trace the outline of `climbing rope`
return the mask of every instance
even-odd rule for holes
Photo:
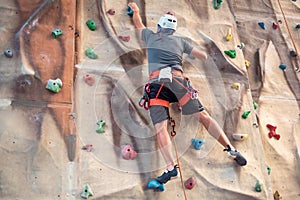
[[[184,185],[184,181],[183,180],[181,168],[179,160],[178,152],[176,143],[175,138],[176,134],[175,127],[176,123],[175,125],[175,120],[171,118],[170,119],[171,135],[173,143],[174,143],[174,147],[176,155],[177,162],[179,170],[181,182],[184,195],[185,199],[186,200],[187,200],[187,197]]]
[[[278,3],[282,14],[286,25],[287,29],[293,45],[297,56],[298,56],[298,60],[300,63],[300,56],[298,55],[298,51],[296,46],[295,43],[294,39],[289,28],[285,15],[283,11],[283,9],[281,5],[280,0],[278,0]]]

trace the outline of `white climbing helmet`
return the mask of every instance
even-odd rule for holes
[[[161,28],[168,28],[172,29],[176,31],[177,23],[177,19],[174,15],[167,13],[168,14],[164,14],[160,19],[159,18],[158,25],[160,25]]]

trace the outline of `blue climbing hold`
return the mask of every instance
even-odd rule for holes
[[[279,67],[280,69],[285,70],[286,69],[286,65],[282,64],[280,64]]]
[[[149,181],[148,186],[149,189],[158,189],[160,191],[164,191],[164,185],[156,180],[157,179],[153,179]]]
[[[204,139],[192,138],[192,142],[193,146],[196,150],[200,150],[204,148],[205,140]]]
[[[265,30],[265,26],[264,22],[259,22],[258,24],[261,28]]]
[[[299,29],[300,28],[300,24],[297,24],[295,28]]]
[[[133,15],[133,11],[130,6],[128,6],[127,13],[130,17],[131,16]]]

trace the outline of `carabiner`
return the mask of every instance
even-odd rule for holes
[[[144,91],[145,92],[148,94],[150,93],[150,83],[146,83],[148,84],[145,84]]]
[[[171,135],[172,137],[176,136],[176,131],[171,131]]]
[[[148,101],[144,101],[144,109],[147,110],[149,109]]]
[[[146,97],[144,96],[140,98],[139,102],[139,106],[144,108],[146,110],[150,109],[149,108],[148,99],[144,98]]]
[[[189,90],[188,93],[189,91],[192,100],[198,99],[198,91],[195,89],[191,88],[187,89]]]
[[[144,101],[143,103],[144,98],[142,96],[139,101],[139,106],[142,107],[144,106]]]
[[[173,138],[176,134],[175,127],[176,124],[174,119],[170,118],[170,125],[172,128],[171,133],[170,133]]]

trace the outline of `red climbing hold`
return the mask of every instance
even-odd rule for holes
[[[130,160],[132,160],[136,158],[137,157],[137,153],[134,151],[130,145],[126,145],[122,146],[122,157],[126,160],[132,159]]]
[[[93,86],[94,82],[94,76],[91,74],[85,74],[83,78],[86,83],[90,86]]]
[[[185,181],[185,187],[190,190],[194,188],[193,187],[195,186],[195,181],[194,177],[190,177],[189,179]]]
[[[169,11],[165,14],[172,15],[174,16],[174,13],[170,11]]]
[[[272,138],[273,136],[273,132],[271,130],[268,134],[269,138]]]
[[[278,28],[278,23],[277,25],[274,21],[273,23],[273,29],[277,30],[276,29]]]
[[[280,139],[280,135],[279,134],[275,134],[274,136],[278,141]]]
[[[265,125],[267,126],[267,129],[268,127],[270,131],[268,135],[269,137],[270,138],[275,137],[278,141],[280,139],[280,135],[276,133],[276,129],[277,127],[270,124]]]
[[[129,42],[130,40],[130,36],[119,36],[120,39],[126,42]]]
[[[115,11],[116,12],[114,8],[112,8],[108,10],[107,13],[111,15],[115,15]]]
[[[270,131],[276,131],[276,129],[277,127],[270,124],[265,125],[268,126],[266,127],[270,129]]]

